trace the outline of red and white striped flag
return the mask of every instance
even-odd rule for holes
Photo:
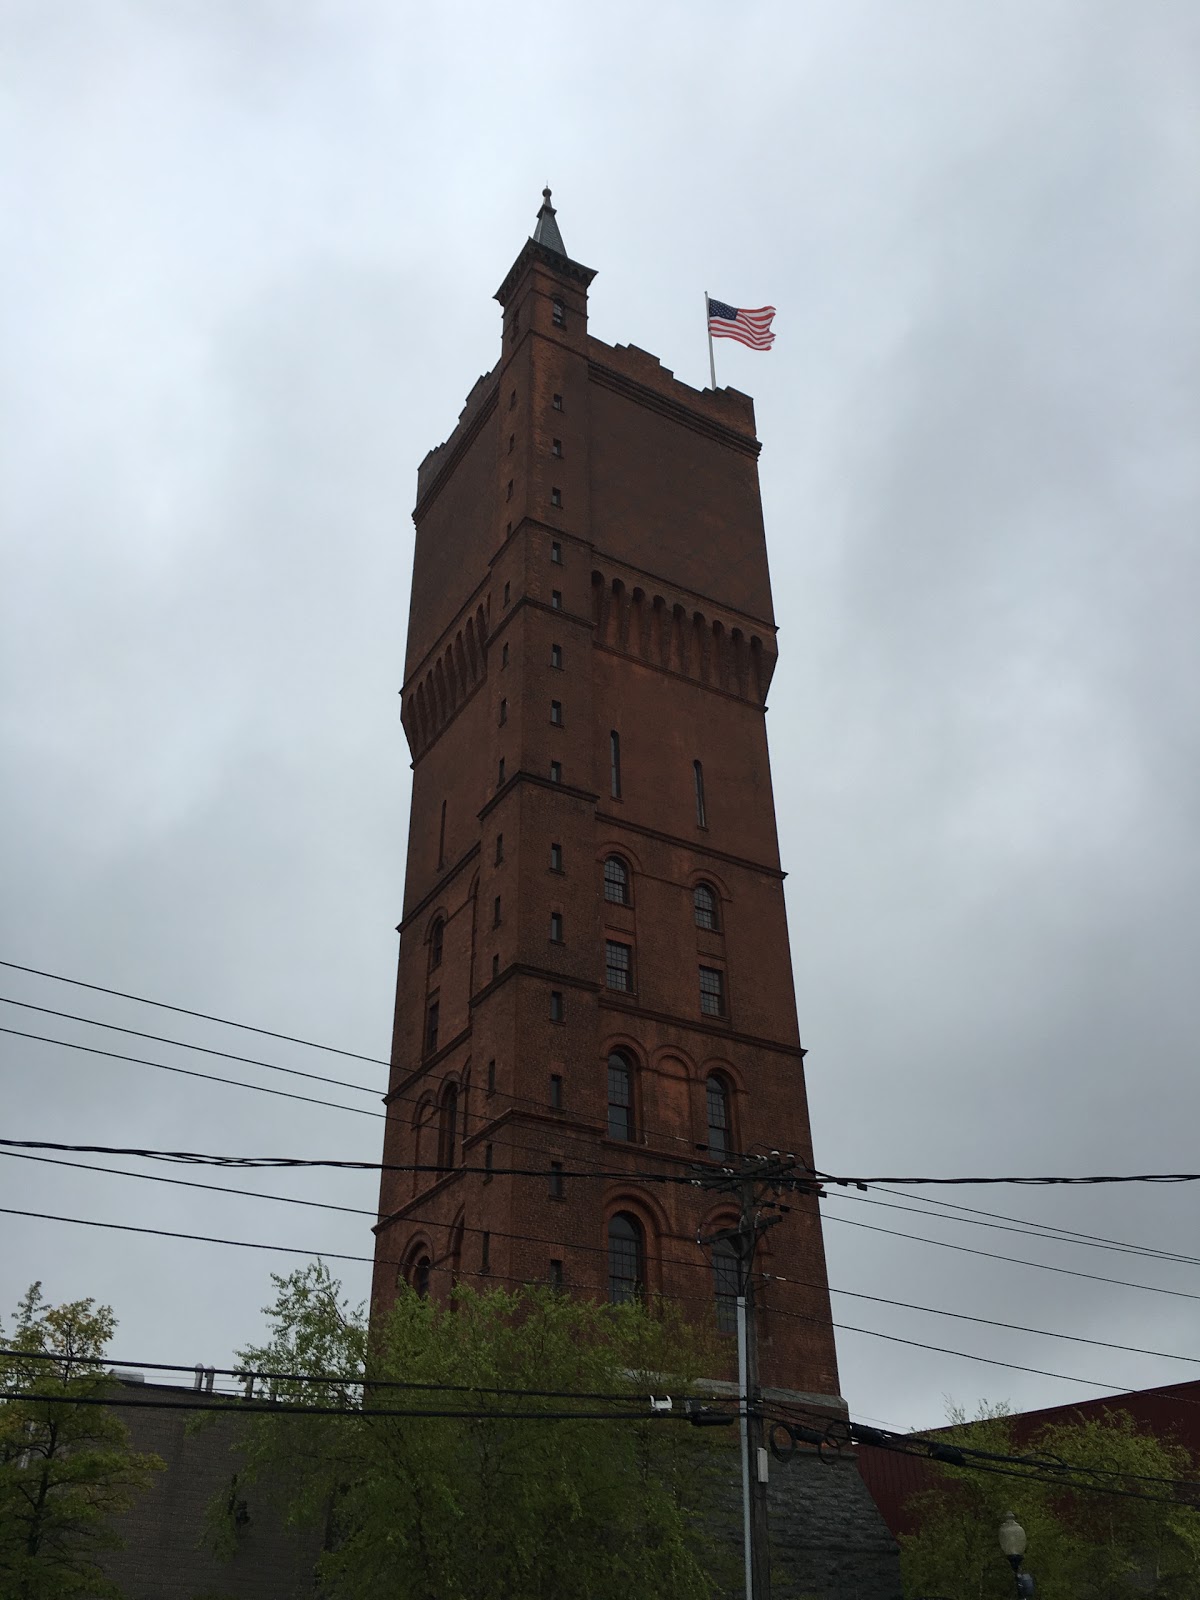
[[[769,306],[752,310],[733,307],[710,297],[708,301],[708,328],[711,336],[734,339],[755,350],[769,350],[776,335],[770,330],[776,308]]]

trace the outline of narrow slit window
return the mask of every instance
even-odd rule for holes
[[[558,785],[562,780],[562,764],[558,761],[552,761],[550,764],[550,781]]]
[[[502,698],[499,707],[499,725],[505,725],[508,718],[508,703],[506,698]]]
[[[550,918],[550,941],[557,944],[563,944],[563,915],[558,912],[552,912]]]
[[[490,1231],[483,1231],[481,1241],[481,1274],[490,1274]]]
[[[552,1109],[558,1110],[562,1109],[563,1101],[563,1079],[561,1074],[550,1074],[550,1105]]]
[[[562,704],[560,701],[554,700],[551,703],[551,709],[550,720],[552,725],[562,727],[564,722]]]
[[[552,405],[554,410],[563,411],[563,396],[557,393],[552,396]]]
[[[561,487],[553,486],[551,490],[550,502],[553,507],[561,508],[563,503]]]
[[[557,438],[552,440],[552,455],[557,458],[561,458],[563,454],[562,440]]]
[[[426,1053],[431,1054],[437,1051],[438,1043],[439,1019],[439,1003],[436,999],[429,1002],[426,1018],[425,1045]]]
[[[492,960],[491,973],[493,980],[499,976],[499,963],[500,959],[498,954],[493,954]]]
[[[554,326],[560,327],[564,327],[566,322],[565,309],[564,302],[558,298],[552,299],[552,321]]]
[[[551,560],[553,564],[563,565],[562,543],[558,541],[553,541],[551,545]]]
[[[549,1196],[555,1199],[563,1199],[565,1192],[563,1172],[563,1163],[559,1161],[550,1161]]]
[[[552,643],[550,653],[550,664],[553,669],[561,670],[563,666],[563,654],[561,645]]]
[[[502,786],[505,781],[505,759],[501,757],[498,763],[497,786]]]
[[[487,1094],[490,1095],[495,1092],[496,1080],[496,1062],[494,1058],[488,1061],[487,1072]]]
[[[697,759],[693,762],[697,825],[701,828],[707,828],[705,794],[703,770],[701,762]]]
[[[502,668],[506,668],[509,662],[509,646],[506,641],[502,646],[501,655],[501,664]]]
[[[563,1260],[551,1257],[549,1264],[549,1287],[554,1291],[561,1291],[564,1286]]]
[[[502,863],[504,859],[504,838],[503,833],[498,833],[496,838],[495,857],[495,864],[498,865]]]
[[[503,604],[507,606],[510,602],[510,595],[511,587],[510,582],[505,581],[503,592]]]
[[[501,911],[502,905],[501,896],[497,895],[494,899],[493,927],[498,927],[501,923]]]
[[[485,1144],[484,1157],[484,1177],[483,1181],[487,1183],[492,1181],[494,1160],[493,1151],[493,1143],[489,1143]]]
[[[550,847],[550,871],[560,873],[563,871],[563,853],[561,844],[557,843],[552,843]]]
[[[610,734],[610,779],[611,797],[619,799],[621,796],[621,778],[620,735],[613,730]]]
[[[435,970],[440,967],[443,957],[444,933],[444,920],[439,917],[432,927],[430,942],[430,970]]]
[[[445,856],[445,830],[446,824],[447,802],[443,800],[441,806],[439,832],[438,857],[438,869],[443,868]]]
[[[562,991],[551,991],[550,998],[550,1020],[559,1023],[564,1022],[564,1003]]]

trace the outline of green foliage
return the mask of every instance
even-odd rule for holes
[[[922,1531],[901,1539],[905,1596],[942,1595],[971,1596],[973,1600],[1011,1600],[1012,1573],[998,1546],[997,1531],[1004,1514],[1011,1509],[1028,1534],[1027,1567],[1036,1577],[1039,1594],[1069,1596],[1074,1600],[1129,1600],[1132,1595],[1178,1600],[1200,1594],[1200,1512],[1174,1500],[1171,1487],[1139,1481],[1147,1477],[1195,1481],[1197,1469],[1189,1451],[1174,1441],[1140,1429],[1127,1412],[1118,1410],[1049,1425],[1017,1443],[1007,1407],[983,1408],[969,1425],[960,1411],[951,1415],[954,1433],[932,1436],[998,1453],[1055,1458],[1088,1471],[1071,1474],[1072,1480],[1155,1498],[1132,1498],[1064,1487],[1043,1471],[1006,1466],[1004,1475],[950,1467],[931,1468],[940,1481],[909,1503]]]
[[[17,1308],[10,1332],[0,1326],[0,1344],[19,1353],[0,1356],[0,1388],[18,1396],[0,1401],[0,1593],[8,1600],[61,1600],[68,1596],[119,1597],[119,1591],[104,1580],[96,1563],[96,1552],[120,1544],[109,1519],[130,1505],[136,1493],[163,1464],[158,1457],[130,1452],[126,1430],[114,1411],[102,1406],[61,1404],[22,1398],[26,1394],[79,1398],[101,1395],[112,1386],[101,1368],[80,1363],[102,1357],[116,1325],[111,1310],[86,1299],[54,1307],[43,1304],[40,1284],[33,1284]],[[57,1360],[34,1359],[38,1352],[60,1352]]]
[[[700,1600],[713,1592],[680,1500],[704,1437],[677,1420],[512,1422],[496,1412],[613,1411],[614,1402],[504,1397],[484,1392],[493,1387],[607,1394],[682,1393],[712,1359],[679,1318],[649,1314],[639,1306],[603,1306],[536,1289],[482,1293],[460,1286],[450,1307],[403,1290],[390,1314],[377,1320],[368,1339],[361,1310],[347,1307],[326,1268],[319,1265],[276,1278],[270,1342],[239,1353],[247,1368],[328,1372],[349,1377],[470,1386],[467,1392],[367,1388],[367,1407],[489,1412],[478,1420],[370,1417],[328,1418],[264,1417],[251,1428],[243,1477],[286,1484],[284,1511],[296,1523],[328,1526],[320,1573],[324,1593],[341,1600],[362,1600],[385,1593],[399,1600],[493,1600],[497,1596],[550,1600],[569,1594],[582,1600]],[[322,1392],[322,1386],[275,1383],[280,1402],[361,1401],[361,1389]]]

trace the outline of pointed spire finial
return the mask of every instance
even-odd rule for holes
[[[556,212],[551,202],[551,190],[548,185],[543,188],[543,203],[538,213],[535,230],[532,236],[535,242],[542,244],[562,255],[568,255],[556,220]]]

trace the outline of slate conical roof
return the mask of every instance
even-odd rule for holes
[[[532,237],[535,242],[544,245],[565,257],[567,253],[556,218],[556,212],[551,203],[551,189],[547,187],[542,190],[543,203],[538,213],[535,228]]]

